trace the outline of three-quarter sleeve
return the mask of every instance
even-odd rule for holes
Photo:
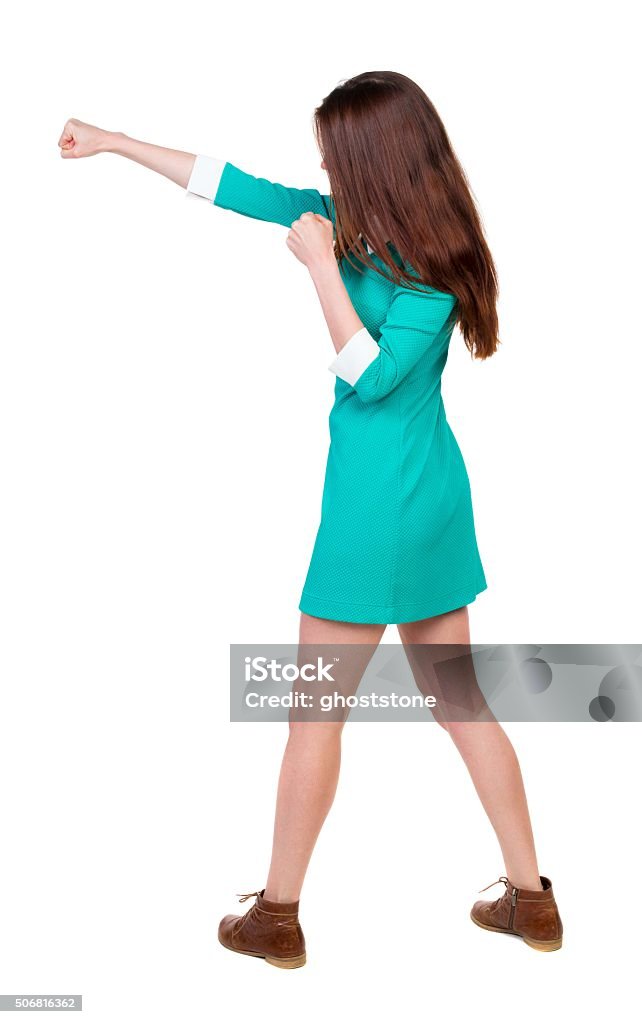
[[[365,327],[359,330],[350,338],[339,352],[329,368],[336,375],[354,387],[357,381],[372,362],[379,357],[380,350],[379,345]]]
[[[398,284],[395,289],[378,341],[364,328],[356,332],[339,352],[328,368],[353,387],[363,402],[375,402],[385,397],[395,389],[432,346],[439,345],[452,330],[456,297],[421,285],[419,290]]]
[[[213,203],[226,162],[218,158],[201,155],[197,154],[186,189],[186,196],[194,196],[206,199]]]
[[[303,189],[285,186],[261,177],[257,177],[239,168],[233,164],[216,158],[197,155],[186,191],[186,195],[196,195],[207,199],[216,206],[259,220],[275,223],[288,227],[305,212],[314,212],[334,222],[333,204],[330,195],[326,195],[313,188]]]

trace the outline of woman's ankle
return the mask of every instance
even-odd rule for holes
[[[522,874],[516,873],[512,875],[507,872],[507,876],[512,884],[515,888],[531,891],[544,891],[539,876],[534,876],[530,874]]]
[[[264,893],[264,899],[270,902],[277,903],[294,903],[299,901],[300,896],[300,892],[295,889],[284,887],[277,885],[271,886],[267,884]]]

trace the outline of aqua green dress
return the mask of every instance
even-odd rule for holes
[[[360,262],[361,273],[343,260],[339,270],[358,316],[380,350],[352,385],[338,375],[329,420],[330,440],[319,524],[299,607],[304,613],[326,619],[358,623],[388,624],[416,621],[465,606],[487,587],[477,544],[469,479],[460,449],[446,417],[440,386],[456,315],[456,297],[423,285],[419,291],[387,281]],[[333,203],[317,190],[292,188],[248,174],[229,162],[219,162],[213,205],[260,220],[289,226],[307,210],[333,220]],[[371,258],[387,273],[384,263],[374,253]],[[388,242],[393,257],[400,265],[401,257]]]

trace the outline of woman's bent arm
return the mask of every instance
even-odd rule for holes
[[[95,155],[102,152],[109,152],[129,158],[147,168],[163,175],[183,188],[187,187],[197,154],[171,149],[148,143],[129,137],[125,133],[107,131],[75,119],[69,119],[65,125],[58,144],[63,158],[74,159]]]

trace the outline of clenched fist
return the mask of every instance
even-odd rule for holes
[[[311,270],[316,266],[327,261],[334,262],[333,241],[333,225],[331,221],[318,214],[311,212],[304,212],[301,217],[293,222],[289,233],[286,239],[286,243],[297,259]]]
[[[63,158],[81,158],[95,155],[106,150],[108,139],[113,134],[97,127],[73,118],[66,122],[58,143]]]

